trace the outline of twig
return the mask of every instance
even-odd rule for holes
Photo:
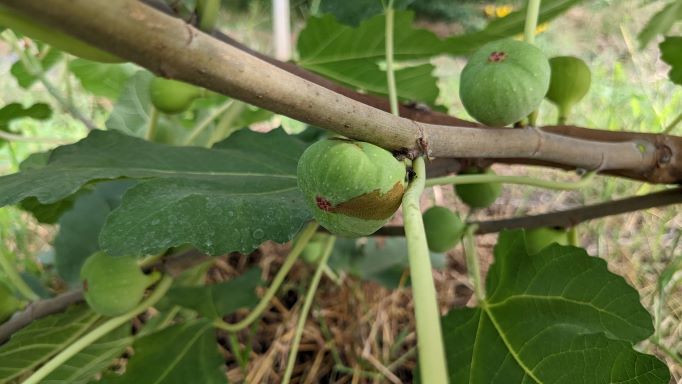
[[[196,84],[311,124],[317,125],[347,136],[371,142],[390,149],[415,148],[422,127],[433,155],[443,157],[499,158],[535,161],[609,172],[656,182],[676,182],[682,179],[682,139],[670,137],[658,140],[656,135],[632,139],[630,134],[618,136],[618,140],[608,141],[570,137],[544,129],[542,144],[538,149],[541,139],[535,129],[490,129],[423,124],[394,116],[338,94],[267,63],[188,26],[184,22],[136,1],[130,0],[112,2],[104,0],[0,0],[1,2],[30,13],[38,19],[46,20],[94,45],[108,50],[165,76]],[[138,38],[143,35],[149,38],[143,45]],[[126,22],[132,18],[139,21],[135,23]],[[192,34],[191,42],[186,36]]]
[[[40,143],[61,145],[70,143],[70,141],[65,139],[54,138],[46,137],[31,137],[20,135],[14,134],[4,131],[0,130],[0,139],[2,139],[13,142],[23,142]]]
[[[22,311],[15,315],[8,321],[0,325],[0,343],[2,343],[14,333],[36,320],[62,311],[73,304],[83,300],[83,294],[81,290],[73,290],[49,299],[40,300],[30,304]]]
[[[543,214],[498,220],[471,222],[477,226],[476,235],[499,232],[506,229],[549,227],[556,227],[569,228],[585,221],[652,208],[682,203],[682,188],[675,188],[644,195],[618,200],[561,211]],[[399,226],[387,226],[377,231],[374,235],[389,236],[404,236],[404,228]]]

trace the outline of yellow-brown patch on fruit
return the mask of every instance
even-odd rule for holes
[[[401,182],[397,182],[388,192],[383,195],[379,189],[353,198],[347,201],[326,209],[326,211],[367,220],[384,220],[390,217],[397,209],[400,206],[404,192],[404,186]]]

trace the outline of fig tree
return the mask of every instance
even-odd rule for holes
[[[132,310],[141,300],[147,287],[152,283],[152,278],[142,273],[135,258],[126,256],[120,257],[114,257],[102,252],[98,252],[87,258],[81,269],[80,275],[85,298],[90,307],[96,312],[105,316],[117,316]]]
[[[488,126],[499,127],[508,125],[519,121],[537,109],[546,94],[550,79],[550,68],[547,58],[540,49],[528,43],[509,39],[503,39],[486,44],[472,54],[461,74],[460,83],[460,98],[466,110],[474,119]]]
[[[559,110],[559,119],[562,124],[569,115],[574,105],[578,103],[588,93],[591,83],[591,73],[589,68],[586,63],[577,57],[567,56],[553,57],[549,61],[551,68],[551,76],[550,85],[547,93],[546,98],[556,105]]]
[[[160,111],[169,114],[174,114],[182,112],[188,109],[194,100],[202,96],[202,89],[190,84],[175,80],[155,77],[151,82],[149,90],[152,104]]]
[[[455,192],[462,202],[472,208],[486,208],[494,203],[495,200],[500,196],[502,189],[502,183],[492,183],[459,184],[455,184]],[[477,174],[482,173],[477,169],[473,168],[464,171],[462,174]],[[484,174],[495,175],[495,173],[489,169]]]
[[[526,247],[529,254],[535,254],[551,244],[556,243],[563,245],[569,245],[569,239],[568,232],[563,229],[544,227],[530,229],[525,231],[525,237]]]
[[[465,226],[459,215],[453,212],[448,208],[440,206],[434,206],[423,212],[423,220],[429,249],[434,252],[446,252],[455,246],[460,240],[464,232]]]
[[[334,234],[347,237],[359,237],[371,234],[383,226],[399,207],[405,189],[406,167],[389,152],[375,145],[369,143],[339,138],[331,138],[316,142],[307,148],[300,158],[297,170],[298,184],[313,215],[321,225]]]

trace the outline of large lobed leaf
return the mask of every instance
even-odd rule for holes
[[[580,248],[553,245],[534,255],[530,255],[526,252],[523,231],[503,232],[495,249],[495,262],[489,271],[487,282],[488,297],[479,307],[451,311],[442,321],[451,383],[601,383],[606,382],[667,384],[670,376],[667,367],[655,357],[636,352],[631,345],[648,337],[653,331],[652,318],[641,305],[636,291],[625,282],[623,278],[609,272],[603,259],[589,256]]]
[[[50,316],[33,322],[25,328],[12,335],[9,341],[0,347],[0,382],[6,382],[30,371],[50,357],[60,351],[83,335],[99,317],[85,306],[80,306],[71,309],[64,313]]]
[[[668,37],[660,44],[660,48],[663,61],[664,61],[671,66],[671,68],[668,75],[670,80],[676,84],[682,85],[682,37],[678,36],[673,37]]]
[[[104,384],[129,383],[180,384],[194,383],[211,384],[227,383],[227,378],[223,368],[223,360],[215,340],[215,332],[211,322],[207,320],[199,320],[190,323],[175,325],[136,340],[133,346],[135,353],[128,363],[125,374],[120,376],[110,375],[100,382]]]
[[[297,160],[306,145],[280,130],[264,134],[243,130],[232,135],[228,141],[210,149],[191,147],[174,147],[152,143],[111,131],[94,131],[83,141],[54,149],[46,166],[34,168],[0,178],[0,206],[16,203],[33,196],[42,203],[51,203],[73,194],[88,182],[122,178],[143,180],[126,193],[120,206],[109,216],[100,236],[100,246],[113,255],[155,253],[177,245],[190,244],[212,255],[235,251],[250,252],[267,239],[282,242],[290,240],[310,216],[297,185],[296,176]]]
[[[166,297],[172,304],[195,310],[202,316],[211,319],[216,319],[228,315],[241,308],[250,308],[256,305],[259,300],[255,290],[261,283],[260,276],[260,269],[254,268],[235,278],[223,283],[209,285],[192,287],[182,286],[175,287],[169,291]]]
[[[682,0],[673,0],[665,6],[649,20],[638,36],[638,39],[640,43],[640,48],[644,48],[650,42],[658,35],[664,35],[668,33],[673,26],[673,25],[682,20]]]

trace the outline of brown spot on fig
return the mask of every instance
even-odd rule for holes
[[[379,189],[353,198],[328,209],[320,208],[326,211],[367,220],[384,220],[390,217],[397,210],[401,203],[404,192],[404,186],[401,182],[397,182],[388,192],[383,195]]]
[[[86,279],[82,281],[82,283],[83,291],[86,292],[88,291],[88,280]]]
[[[327,212],[331,211],[333,207],[330,201],[321,196],[317,196],[315,200],[316,200],[316,205],[322,210]]]
[[[499,51],[495,51],[491,53],[488,60],[491,62],[501,62],[505,60],[507,56],[506,52]]]

